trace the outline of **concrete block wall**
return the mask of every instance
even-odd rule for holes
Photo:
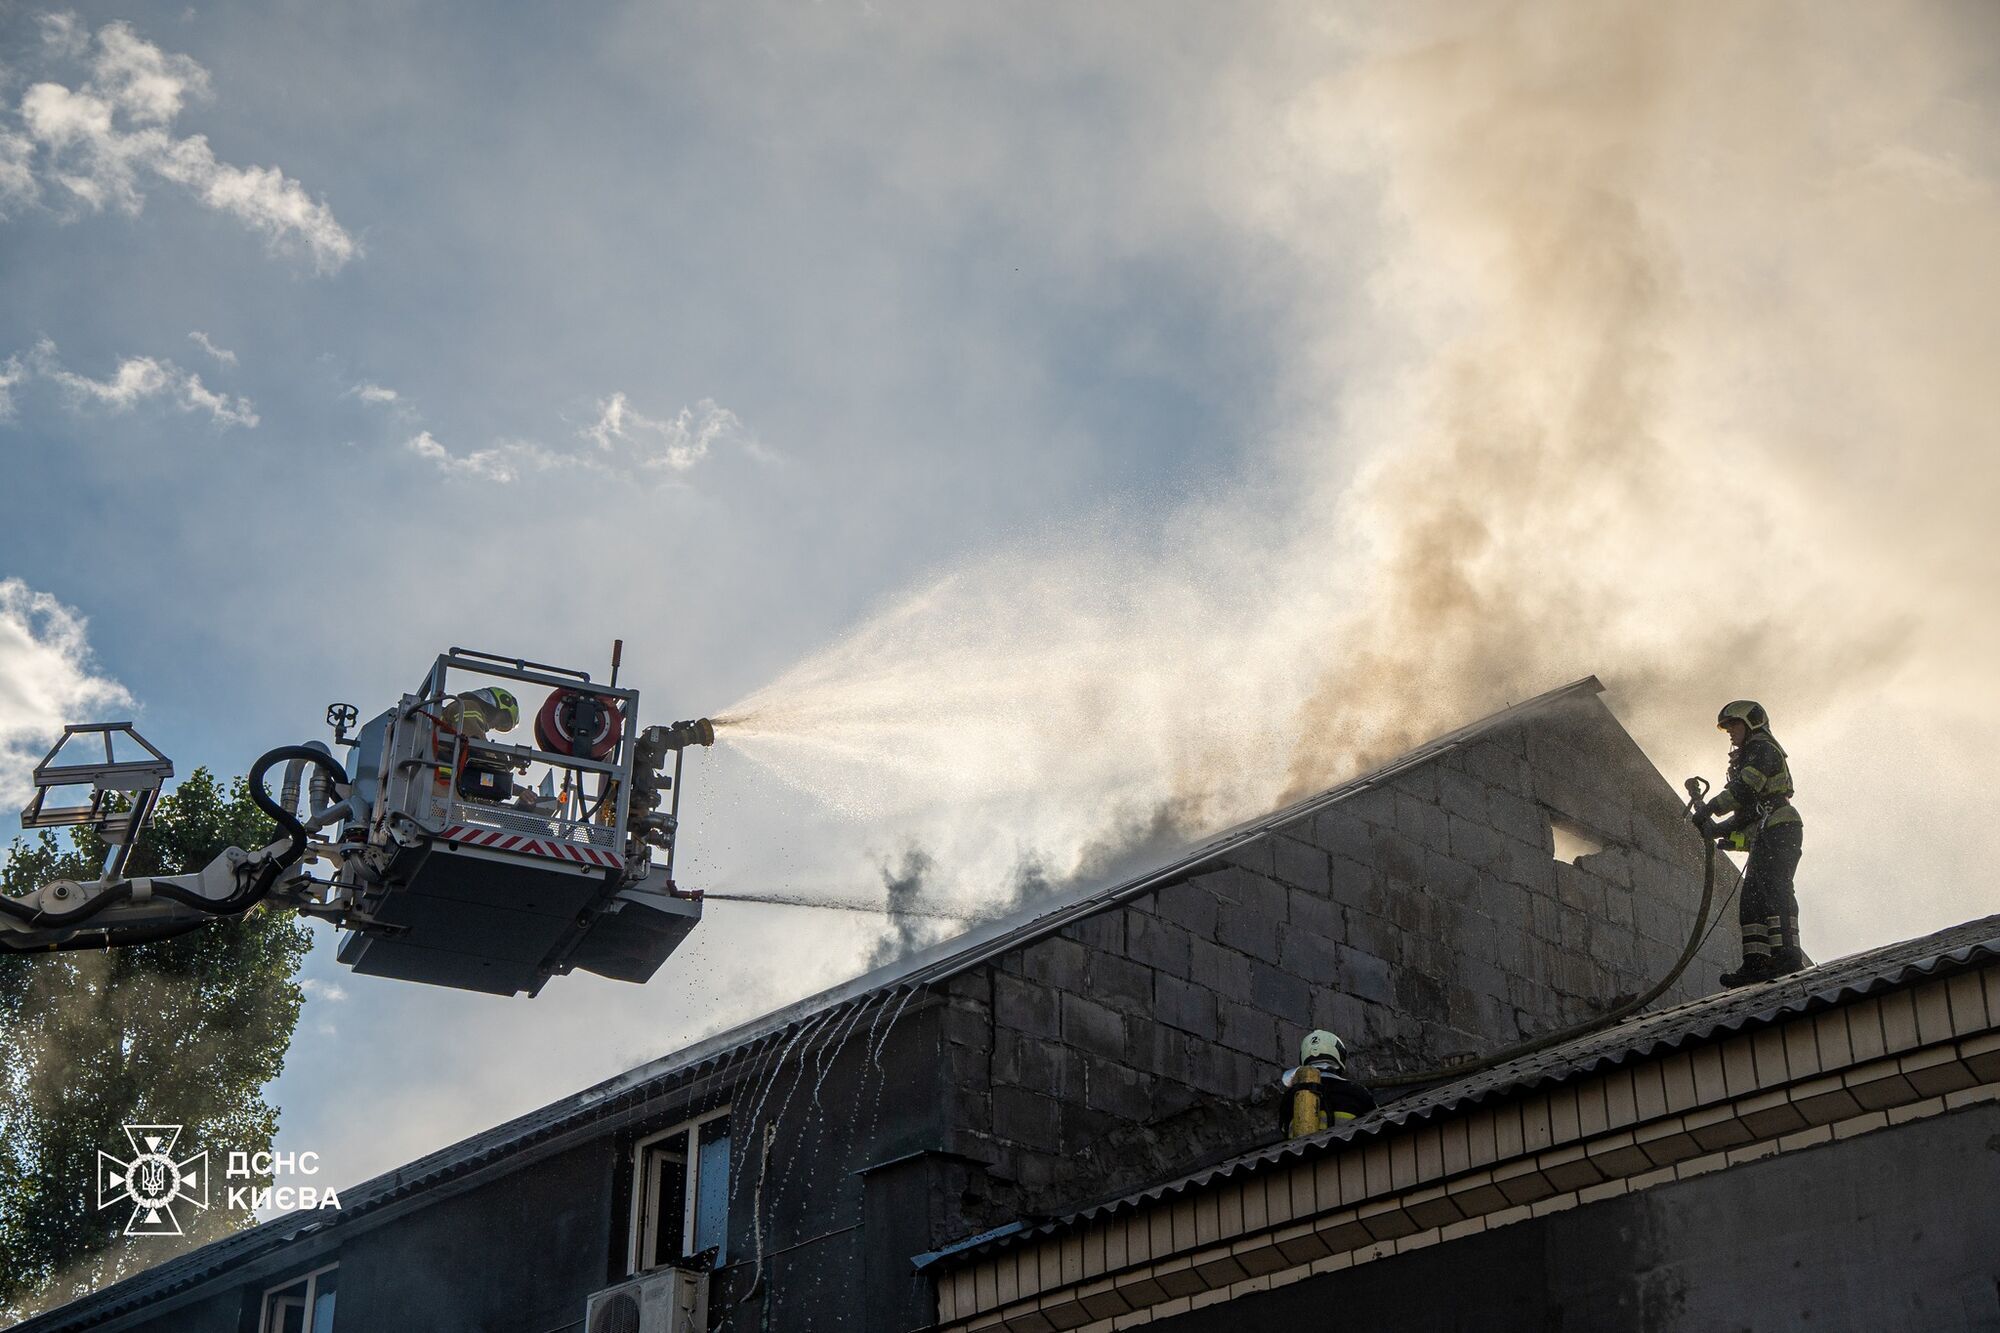
[[[1673,791],[1597,698],[1578,696],[1400,771],[1373,787],[1283,825],[1190,876],[1090,916],[946,983],[943,1042],[954,1102],[949,1150],[991,1165],[968,1182],[962,1221],[967,1231],[1129,1190],[1173,1171],[1278,1137],[1275,1082],[1305,1031],[1320,1025],[1342,1033],[1362,1071],[1413,1071],[1579,1021],[1647,988],[1670,968],[1687,939],[1700,892],[1702,853]],[[1734,957],[1734,929],[1722,927],[1669,998],[1707,994]],[[1551,815],[1592,834],[1606,849],[1570,865],[1553,859]],[[1718,861],[1717,902],[1734,883],[1734,870]]]

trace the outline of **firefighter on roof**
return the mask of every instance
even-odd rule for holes
[[[1740,887],[1739,919],[1742,937],[1742,966],[1720,978],[1724,986],[1741,986],[1792,973],[1807,963],[1799,943],[1798,906],[1792,883],[1802,854],[1803,820],[1791,799],[1794,790],[1785,750],[1771,733],[1767,711],[1755,701],[1739,700],[1725,705],[1716,725],[1728,733],[1732,744],[1725,787],[1711,801],[1699,802],[1693,810],[1706,836],[1716,839],[1719,846],[1749,852]]]
[[[1346,1076],[1345,1045],[1337,1035],[1327,1030],[1313,1030],[1301,1042],[1300,1064],[1281,1075],[1284,1092],[1281,1101],[1282,1133],[1291,1138],[1318,1132],[1340,1121],[1350,1121],[1377,1107],[1372,1091]]]

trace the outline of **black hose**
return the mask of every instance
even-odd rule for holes
[[[1589,1021],[1511,1046],[1484,1057],[1423,1072],[1364,1079],[1371,1088],[1406,1087],[1455,1079],[1555,1047],[1612,1026],[1652,1003],[1680,978],[1709,936],[1704,930],[1713,898],[1716,850],[1714,843],[1704,838],[1705,856],[1702,898],[1686,944],[1674,967],[1648,991]]]
[[[234,913],[246,910],[264,898],[281,875],[302,857],[308,842],[308,831],[292,810],[288,810],[271,798],[264,786],[264,776],[272,766],[283,760],[303,760],[317,765],[331,775],[335,783],[345,786],[350,780],[345,768],[327,752],[310,746],[295,745],[279,747],[265,753],[253,765],[247,779],[252,800],[291,838],[289,847],[268,860],[257,880],[248,890],[221,901],[214,910]]]

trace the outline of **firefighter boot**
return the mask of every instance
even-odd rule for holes
[[[1741,965],[1737,970],[1720,975],[1719,984],[1726,989],[1733,989],[1761,983],[1783,974],[1772,953],[1752,953],[1745,956]]]

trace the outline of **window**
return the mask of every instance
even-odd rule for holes
[[[629,1267],[634,1274],[715,1247],[718,1264],[726,1258],[727,1209],[729,1188],[730,1122],[726,1108],[641,1140],[635,1147],[634,1209]]]
[[[337,1266],[327,1266],[264,1293],[259,1333],[332,1333],[337,1283]]]

